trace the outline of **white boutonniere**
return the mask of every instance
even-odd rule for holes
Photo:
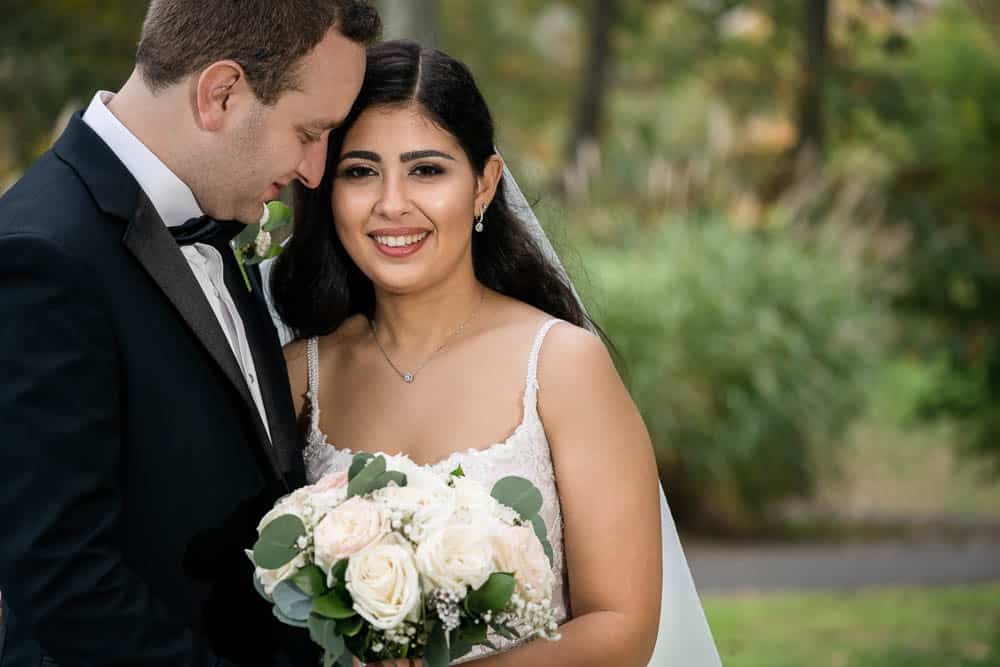
[[[272,243],[272,233],[288,224],[292,221],[292,209],[282,202],[275,200],[264,205],[261,218],[258,223],[249,225],[230,241],[230,246],[233,250],[248,291],[253,291],[245,267],[255,265],[267,259],[277,257],[283,249],[282,244]]]

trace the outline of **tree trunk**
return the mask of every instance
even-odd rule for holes
[[[828,44],[828,21],[830,0],[808,0],[805,4],[804,37],[805,55],[803,69],[802,88],[799,117],[799,136],[797,153],[807,150],[814,152],[817,157],[821,156],[824,148],[823,93],[825,79]]]
[[[439,47],[440,33],[438,21],[438,0],[378,0],[377,4],[384,23],[384,38],[389,39],[407,38],[417,41],[426,47]]]
[[[589,25],[590,39],[583,85],[577,102],[574,122],[566,150],[566,173],[568,178],[582,167],[581,159],[589,148],[596,148],[599,139],[605,101],[613,60],[611,36],[618,11],[618,0],[592,0]]]

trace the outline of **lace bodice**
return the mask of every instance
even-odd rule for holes
[[[521,422],[507,439],[481,450],[473,449],[457,451],[429,467],[446,474],[460,465],[466,476],[490,487],[502,477],[517,475],[528,479],[540,490],[544,502],[540,514],[545,523],[553,550],[556,585],[553,596],[553,603],[559,607],[559,622],[565,622],[569,605],[563,546],[562,516],[548,441],[538,412],[537,397],[538,391],[537,370],[539,353],[547,332],[560,321],[552,319],[544,323],[538,332],[529,356],[523,402]],[[319,426],[320,410],[317,339],[313,338],[307,342],[308,377],[307,408],[309,412],[309,426],[305,456],[307,478],[310,484],[329,472],[338,472],[349,468],[354,452],[339,448],[329,442]],[[494,652],[484,647],[478,647],[452,665],[479,658]],[[490,639],[501,652],[513,648],[517,643],[491,634]]]

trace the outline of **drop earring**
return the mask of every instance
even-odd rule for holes
[[[481,233],[484,229],[484,218],[486,207],[485,204],[480,210],[479,214],[476,218],[475,231]]]

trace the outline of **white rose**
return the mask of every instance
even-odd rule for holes
[[[419,546],[416,553],[417,565],[422,576],[430,582],[433,588],[443,589],[464,595],[469,587],[480,588],[494,571],[493,550],[488,532],[481,526],[473,524],[450,524],[429,535]]]
[[[348,558],[384,537],[389,531],[388,521],[380,505],[356,496],[347,500],[326,514],[316,527],[313,536],[315,552],[314,559],[316,564],[327,573],[340,560]]]
[[[530,601],[539,601],[550,597],[555,580],[550,563],[538,538],[530,525],[503,527],[492,539],[494,561],[498,571],[514,573],[518,593]]]
[[[410,545],[397,534],[391,533],[377,543],[351,557],[345,574],[346,586],[354,601],[354,609],[374,627],[383,630],[395,628],[405,619],[418,620],[421,607],[421,597],[419,577]]]

